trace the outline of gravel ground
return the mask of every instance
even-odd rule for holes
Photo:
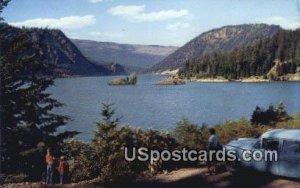
[[[174,188],[178,187],[189,188],[233,188],[298,188],[300,187],[300,180],[290,179],[282,177],[273,176],[268,174],[264,174],[255,172],[241,172],[232,174],[228,172],[221,172],[214,175],[209,175],[207,169],[203,167],[193,168],[184,168],[166,173],[160,174],[150,179],[140,180],[133,185],[127,186],[123,185],[117,186],[120,187],[143,188]],[[68,188],[99,188],[104,187],[99,184],[99,180],[95,179],[94,180],[84,181],[78,183],[74,183],[65,185],[58,185],[50,186],[43,183],[30,183],[8,184],[1,186],[0,187],[11,188],[61,188],[59,187]]]

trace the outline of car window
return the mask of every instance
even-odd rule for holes
[[[258,149],[262,148],[261,147],[261,143],[262,142],[258,141],[253,145],[253,148]]]
[[[270,139],[263,139],[262,148],[266,150],[277,151],[278,151],[279,147],[279,141]]]
[[[291,141],[285,140],[283,143],[283,145],[282,152],[287,153],[300,153],[300,142],[298,141]]]

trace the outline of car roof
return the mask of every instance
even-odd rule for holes
[[[270,138],[287,139],[296,140],[300,141],[300,129],[273,129],[275,130],[271,130],[266,132],[261,135],[261,138]]]

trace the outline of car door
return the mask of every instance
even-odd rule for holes
[[[262,156],[261,160],[256,160],[252,159],[251,164],[251,165],[255,170],[263,172],[269,172],[276,175],[279,175],[279,170],[278,153],[280,149],[280,141],[276,139],[266,138],[265,137],[262,141],[262,143],[261,148],[257,148],[252,151],[252,154],[261,155],[263,155]],[[277,160],[275,159],[274,154],[275,152],[277,156]],[[257,153],[253,153],[256,151],[257,151]]]
[[[284,140],[283,143],[282,148],[282,152],[281,152],[279,157],[280,165],[279,169],[280,173],[280,175],[288,177],[296,178],[300,178],[300,142],[298,141],[288,140]]]

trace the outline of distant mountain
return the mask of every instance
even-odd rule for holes
[[[249,24],[245,25],[241,25],[227,26],[209,31],[202,34],[193,39],[180,48],[178,49],[163,60],[157,64],[148,69],[148,72],[161,72],[165,70],[174,70],[182,67],[187,60],[194,59],[198,58],[205,54],[216,52],[227,52],[232,50],[238,47],[256,43],[259,39],[269,38],[281,30],[280,26],[261,24]]]
[[[119,67],[117,72],[113,67],[105,65],[101,65],[98,61],[97,63],[92,62],[85,57],[72,42],[72,41],[65,36],[63,32],[59,30],[49,29],[44,29],[32,28],[28,29],[22,28],[22,29],[5,24],[0,24],[0,47],[13,41],[16,36],[23,34],[29,40],[34,43],[43,45],[41,49],[45,57],[47,63],[55,64],[57,68],[53,69],[50,74],[60,76],[75,76],[73,75],[82,76],[109,75],[118,73],[119,74],[123,73]],[[26,50],[25,54],[15,54],[18,55],[26,55],[26,52],[30,53],[32,50],[30,48]],[[104,64],[104,62],[100,62]]]
[[[96,62],[110,62],[117,63],[126,67],[129,72],[133,71],[137,71],[139,72],[144,70],[159,62],[177,49],[177,47],[171,46],[147,45],[140,45],[122,44],[107,42],[98,42],[89,40],[85,40],[71,39],[74,43],[86,57]]]

